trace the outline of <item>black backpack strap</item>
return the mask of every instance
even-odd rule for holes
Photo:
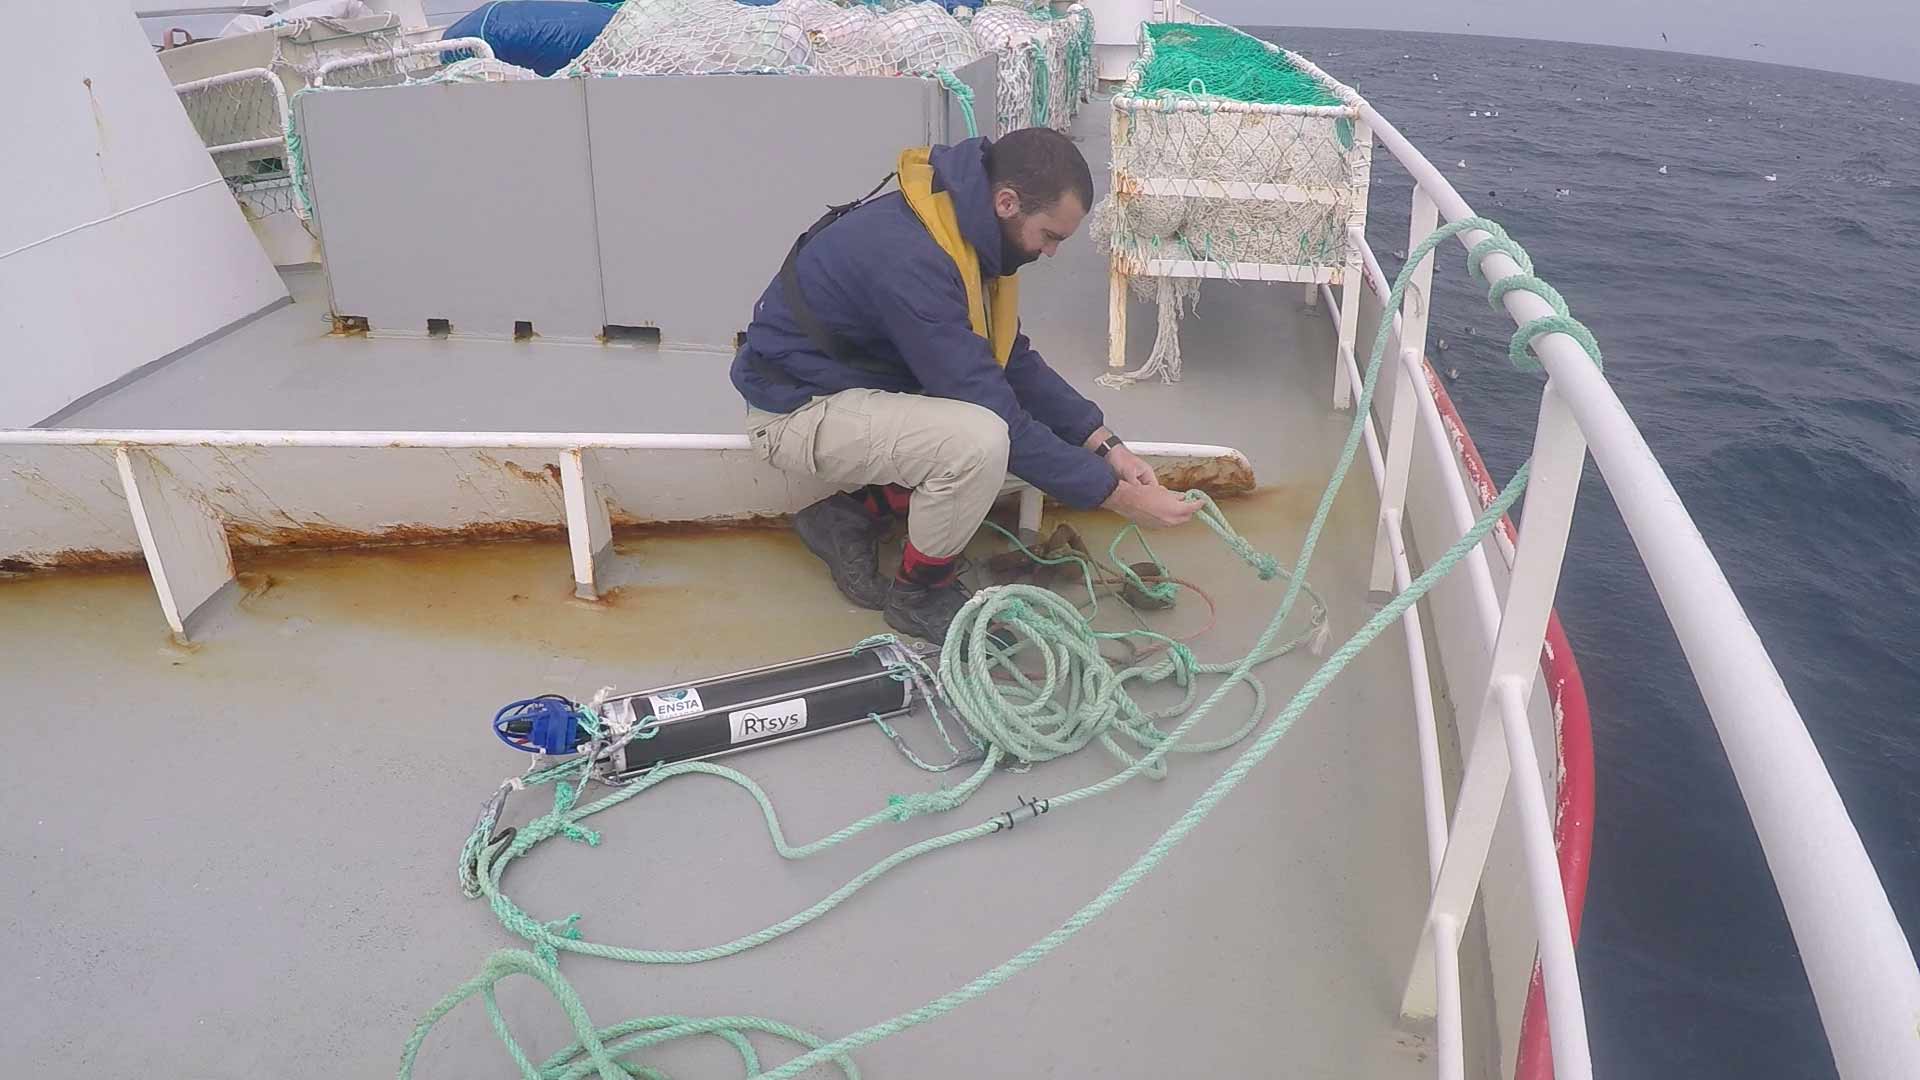
[[[806,300],[797,277],[797,259],[803,247],[821,232],[847,214],[870,201],[896,177],[891,173],[864,196],[849,203],[830,206],[827,212],[795,240],[780,269],[779,276],[783,298],[799,326],[822,353],[840,363],[869,373],[891,375],[897,373],[899,366],[870,357],[823,325]]]

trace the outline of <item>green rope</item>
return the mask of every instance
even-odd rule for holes
[[[1170,638],[1166,654],[1152,665],[1115,672],[1098,650],[1099,640],[1129,635],[1097,633],[1079,612],[1050,590],[1016,584],[982,590],[961,609],[942,648],[938,679],[948,699],[989,749],[978,770],[955,788],[892,797],[889,806],[805,846],[788,845],[770,800],[750,778],[721,766],[695,761],[657,768],[638,781],[582,808],[575,803],[589,776],[583,759],[524,777],[522,784],[556,782],[554,810],[525,825],[496,855],[486,814],[477,849],[477,879],[504,925],[535,943],[535,950],[497,952],[484,970],[430,1009],[407,1043],[399,1075],[405,1079],[431,1026],[462,1002],[479,993],[507,1050],[529,1080],[570,1080],[596,1070],[604,1078],[657,1073],[613,1060],[621,1053],[685,1035],[772,1029],[776,1022],[737,1017],[700,1021],[664,1017],[635,1020],[602,1032],[594,1029],[577,994],[554,967],[559,950],[646,963],[689,963],[726,956],[762,944],[820,917],[883,873],[920,855],[992,834],[1004,827],[997,818],[904,847],[801,913],[732,942],[706,949],[671,951],[625,949],[580,941],[575,916],[549,923],[534,921],[500,892],[500,878],[510,861],[555,834],[594,845],[599,836],[577,823],[674,776],[698,773],[724,778],[745,789],[760,807],[776,850],[786,859],[823,851],[882,823],[962,806],[1002,760],[1045,761],[1098,741],[1125,766],[1107,779],[1034,803],[1049,813],[1113,789],[1136,775],[1163,776],[1166,753],[1224,748],[1251,734],[1265,710],[1265,691],[1250,670],[1296,647],[1304,638],[1275,643],[1305,585],[1305,573],[1359,446],[1388,347],[1392,320],[1383,318],[1365,371],[1348,436],[1304,538],[1279,607],[1251,649],[1234,664],[1203,664]],[[1011,958],[931,1002],[826,1044],[781,1024],[777,1033],[812,1048],[769,1072],[751,1074],[781,1080],[830,1061],[852,1076],[849,1052],[947,1013],[997,987],[1045,957],[1121,900],[1243,781],[1341,671],[1476,548],[1521,495],[1531,474],[1526,462],[1465,533],[1331,655],[1235,760],[1124,872],[1056,929]],[[579,1036],[573,1045],[537,1070],[524,1056],[493,1003],[492,986],[514,972],[534,975],[557,997]],[[1383,306],[1396,311],[1421,260],[1446,238],[1477,229],[1490,234],[1468,253],[1475,279],[1484,283],[1477,264],[1493,250],[1507,251],[1526,272],[1519,284],[1489,289],[1491,302],[1516,287],[1541,294],[1557,313],[1537,333],[1568,332],[1599,362],[1591,336],[1531,273],[1531,261],[1494,221],[1471,217],[1441,227],[1412,249]],[[1223,739],[1187,744],[1189,731],[1242,681],[1255,693],[1251,719]],[[1131,679],[1153,682],[1169,677],[1188,688],[1185,701],[1153,715],[1142,712],[1122,687]],[[1011,663],[1020,647],[1038,650],[1046,666],[1038,684]],[[1256,554],[1220,519],[1211,526],[1260,572]],[[1197,707],[1192,675],[1208,671],[1227,675]],[[651,1033],[624,1044],[607,1045],[607,1039],[638,1030]],[[1152,720],[1184,712],[1174,729],[1163,731]],[[995,642],[1001,633],[1022,639],[1014,649]],[[1119,743],[1123,738],[1146,751],[1135,758]],[[557,783],[577,771],[576,785]]]
[[[591,804],[576,805],[588,777],[581,759],[520,779],[521,787],[550,783],[578,773],[577,783],[556,785],[553,810],[520,827],[502,848],[491,845],[494,806],[482,818],[462,849],[474,869],[463,876],[486,898],[504,926],[528,940],[543,959],[567,952],[647,964],[697,963],[737,954],[792,932],[823,916],[885,873],[924,854],[991,834],[1004,826],[998,818],[947,833],[894,852],[810,907],[768,927],[715,946],[686,950],[637,949],[583,940],[575,925],[578,915],[550,922],[522,911],[500,885],[508,864],[556,834],[595,846],[600,837],[579,823],[677,776],[697,774],[721,778],[745,790],[760,808],[773,847],[782,858],[803,859],[827,850],[879,826],[958,808],[1009,758],[1028,764],[1050,759],[1097,739],[1122,765],[1121,771],[1098,783],[1052,798],[1057,807],[1111,790],[1137,775],[1163,777],[1165,754],[1215,751],[1245,738],[1265,710],[1265,689],[1249,670],[1304,645],[1319,632],[1319,615],[1311,628],[1276,646],[1269,637],[1237,664],[1202,664],[1184,645],[1149,630],[1099,632],[1054,592],[1027,585],[982,590],[961,612],[942,652],[938,683],[985,755],[973,773],[954,787],[892,796],[884,807],[808,845],[789,843],[770,798],[750,777],[718,764],[687,762],[659,767]],[[1229,736],[1189,744],[1184,737],[1239,682],[1247,682],[1254,696],[1248,718]],[[1140,637],[1165,645],[1168,652],[1153,663],[1115,671],[1099,651],[1098,642]],[[1171,678],[1188,692],[1178,705],[1152,712],[1142,709],[1125,689],[1130,682],[1155,683]],[[1278,572],[1270,557],[1255,551],[1227,524],[1210,498],[1195,492],[1205,504],[1199,515],[1238,547],[1264,578]],[[1228,674],[1207,703],[1170,732],[1155,723],[1187,711],[1198,691],[1195,674]],[[1036,684],[1013,661],[1029,648],[1042,654],[1048,672]],[[986,634],[987,623],[999,621],[1020,643],[1009,649]],[[979,617],[978,633],[963,632],[971,612]]]
[[[1083,78],[1093,50],[1093,19],[1086,11],[1077,12],[1054,12],[1051,7],[1042,7],[1030,13],[1042,21],[1071,23],[1072,27],[1066,41],[1065,55],[1067,84],[1076,101],[1081,91]]]
[[[306,86],[295,92],[289,101],[283,132],[286,147],[290,182],[303,217],[311,221],[314,211],[307,176],[304,143],[297,130],[295,120],[297,103],[306,94],[326,89],[321,87]]]
[[[732,1016],[703,1019],[667,1016],[638,1019],[604,1029],[597,1029],[587,1015],[577,993],[551,963],[523,950],[500,950],[491,955],[481,972],[446,996],[419,1022],[404,1048],[400,1076],[409,1076],[425,1037],[437,1021],[472,996],[481,995],[493,1027],[526,1080],[574,1080],[594,1072],[605,1080],[626,1080],[630,1077],[666,1078],[655,1069],[626,1065],[616,1060],[623,1055],[679,1039],[709,1034],[729,1043],[741,1057],[745,1076],[760,1076],[761,1062],[745,1034],[758,1031],[815,1050],[824,1048],[823,1039],[775,1020],[749,1016]],[[532,977],[550,989],[574,1028],[576,1040],[535,1067],[507,1026],[494,995],[497,984],[517,974]],[[859,1071],[845,1054],[828,1053],[823,1060],[830,1060],[848,1080],[859,1080]]]
[[[974,95],[973,89],[960,80],[954,72],[949,69],[942,68],[935,72],[936,79],[956,98],[962,112],[969,138],[977,137],[978,133],[973,105]]]
[[[1194,24],[1152,23],[1145,26],[1152,48],[1151,56],[1141,71],[1137,89],[1142,96],[1188,91],[1198,80],[1211,95],[1240,102],[1308,106],[1336,106],[1343,103],[1321,81],[1260,40],[1232,28]]]
[[[1030,106],[1030,126],[1039,127],[1047,126],[1049,118],[1049,101],[1050,97],[1048,67],[1044,47],[1036,42],[1028,45],[1033,65],[1033,91]]]

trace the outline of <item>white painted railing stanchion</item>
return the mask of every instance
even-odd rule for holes
[[[1387,438],[1387,471],[1381,494],[1381,515],[1383,522],[1388,511],[1399,511],[1404,504],[1411,465],[1418,392],[1412,383],[1412,372],[1419,368],[1424,357],[1435,256],[1430,252],[1414,271],[1402,303],[1401,317],[1397,321],[1401,357]],[[1439,213],[1432,200],[1416,187],[1412,201],[1409,251],[1434,230]],[[1371,593],[1382,594],[1392,587],[1393,572],[1389,538],[1383,528],[1378,534],[1369,585]]]
[[[1420,422],[1420,437],[1428,443],[1433,460],[1444,463],[1457,475],[1457,454],[1439,412],[1424,359],[1411,356],[1402,347],[1398,354],[1402,367],[1413,382]],[[1497,632],[1499,604],[1484,543],[1470,554],[1465,564],[1482,628],[1489,643]],[[1470,526],[1477,511],[1468,504],[1466,487],[1455,479],[1442,484],[1454,528],[1462,535]],[[1388,295],[1390,287],[1371,249],[1363,248],[1366,270],[1381,296]],[[1394,313],[1397,337],[1392,340],[1404,343],[1401,314]]]
[[[1413,444],[1417,435],[1417,393],[1403,366],[1396,365],[1391,374],[1397,379],[1388,428],[1384,482],[1380,489],[1379,521],[1376,527],[1376,543],[1369,583],[1370,598],[1384,603],[1394,586],[1391,553],[1392,542],[1387,530],[1386,520],[1391,516],[1397,519],[1404,507],[1411,468]],[[1414,354],[1411,349],[1402,349],[1403,354]]]
[[[196,613],[234,579],[234,566],[222,522],[147,451],[123,446],[114,448],[115,463],[148,569],[165,617],[173,632],[184,640],[193,637]]]
[[[1352,403],[1355,386],[1350,384],[1347,361],[1354,358],[1358,326],[1359,298],[1364,290],[1362,249],[1365,245],[1364,228],[1364,210],[1356,212],[1347,233],[1346,262],[1341,281],[1338,333],[1335,362],[1334,406],[1338,409],[1347,409]]]
[[[1535,682],[1541,648],[1552,612],[1586,455],[1586,441],[1555,380],[1550,380],[1542,394],[1531,458],[1532,472],[1499,636],[1496,643],[1482,725],[1498,725],[1504,735],[1534,910],[1538,950],[1544,972],[1557,1080],[1589,1080],[1592,1071],[1568,915],[1559,874],[1548,803],[1526,707]]]
[[[1559,871],[1552,822],[1526,705],[1527,690],[1533,680],[1505,676],[1496,691],[1500,701],[1501,724],[1510,761],[1510,780],[1524,850],[1524,869],[1539,937],[1537,945],[1547,1007],[1555,1080],[1590,1080],[1592,1072],[1583,1002],[1563,884]]]
[[[1417,755],[1422,779],[1423,816],[1427,841],[1430,887],[1437,881],[1447,842],[1447,818],[1444,800],[1444,776],[1440,759],[1438,732],[1422,622],[1417,604],[1404,613],[1401,620],[1407,643],[1410,683],[1413,695]],[[1396,510],[1383,514],[1383,535],[1390,538],[1395,588],[1407,589],[1413,577],[1404,541],[1400,512]],[[1364,442],[1377,491],[1385,487],[1388,466],[1371,416],[1365,418],[1363,428]],[[1349,377],[1356,386],[1361,382],[1360,372],[1348,356]],[[1328,304],[1335,303],[1329,293]]]
[[[563,450],[559,455],[559,466],[570,551],[576,584],[575,595],[579,599],[598,600],[600,592],[600,567],[610,549],[611,527],[605,497],[601,494],[596,480],[597,466],[592,457],[593,451],[575,447]]]
[[[1448,825],[1445,801],[1445,779],[1439,751],[1438,726],[1434,710],[1423,628],[1416,604],[1402,616],[1408,641],[1410,677],[1413,683],[1417,742],[1416,748],[1422,782],[1423,815],[1427,839],[1430,887],[1437,884],[1448,842]],[[1389,528],[1397,589],[1404,590],[1410,584],[1412,575],[1398,513],[1390,518]]]
[[[1503,679],[1520,679],[1531,690],[1559,576],[1585,451],[1584,439],[1552,382],[1543,393],[1532,459],[1533,474],[1518,548],[1467,764],[1450,829],[1447,853],[1428,915],[1447,915],[1463,926],[1477,892],[1509,779],[1509,757],[1505,748],[1497,689]],[[1403,999],[1404,1016],[1432,1016],[1434,942],[1423,934]]]
[[[1460,936],[1459,925],[1450,915],[1434,915],[1428,925],[1427,934],[1437,941],[1436,956],[1438,983],[1435,1056],[1439,1080],[1464,1080],[1466,1072],[1461,993],[1459,979],[1458,955]]]

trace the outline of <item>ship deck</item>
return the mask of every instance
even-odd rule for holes
[[[627,583],[602,604],[572,600],[563,543],[544,540],[323,552],[240,553],[244,596],[191,647],[170,641],[143,570],[56,574],[0,582],[0,680],[11,696],[5,776],[0,999],[12,1019],[0,1042],[10,1074],[333,1077],[387,1074],[418,1015],[515,937],[455,886],[454,860],[480,802],[525,762],[485,730],[494,709],[515,697],[655,685],[832,649],[885,629],[878,615],[848,607],[798,541],[776,529],[624,533],[616,542]],[[1049,959],[978,1002],[855,1054],[869,1077],[1269,1075],[1384,1079],[1428,1075],[1424,1043],[1395,1017],[1428,889],[1404,640],[1387,634],[1338,679],[1242,788],[1124,901]],[[1050,931],[1128,865],[1232,759],[1232,752],[1179,756],[1164,782],[1140,780],[1039,823],[908,863],[813,925],[746,954],[705,964],[647,968],[573,956],[560,964],[600,1025],[652,1013],[768,1015],[831,1038],[908,1010],[981,973]],[[75,427],[737,432],[742,411],[717,352],[641,346],[331,336],[319,271],[294,271],[294,301],[60,418]],[[1023,275],[1024,325],[1044,355],[1130,438],[1231,444],[1249,455],[1261,488],[1222,506],[1254,546],[1292,562],[1349,418],[1331,407],[1333,327],[1294,287],[1210,284],[1184,330],[1185,381],[1105,390],[1106,264],[1081,237]],[[515,899],[543,919],[579,912],[587,938],[659,949],[714,945],[797,912],[898,847],[1107,775],[1116,764],[1096,747],[1023,774],[999,774],[958,814],[889,825],[808,861],[781,861],[744,793],[706,777],[675,780],[594,820],[602,845],[547,844],[508,873]],[[870,725],[730,757],[767,790],[796,841],[821,835],[940,779],[916,770]],[[1206,661],[1239,657],[1267,622],[1283,586],[1263,583],[1197,524],[1150,537],[1161,558],[1216,599],[1218,620],[1191,645]],[[1336,641],[1363,622],[1376,504],[1362,463],[1336,505],[1309,578],[1327,599]],[[416,1076],[508,1076],[514,1071],[476,1003],[447,1019],[428,1042]],[[504,986],[500,1005],[536,1060],[568,1041],[567,1022],[530,980]],[[730,1049],[711,1040],[677,1045],[646,1059],[676,1076],[738,1075]],[[1264,667],[1274,711],[1318,663],[1302,651]],[[1105,111],[1096,99],[1075,133],[1104,181]],[[1206,624],[1192,598],[1149,622],[1183,636]],[[1136,364],[1153,340],[1152,309],[1134,304],[1129,355]],[[1116,518],[1070,514],[1101,550]],[[1230,731],[1250,700],[1237,693],[1208,730]],[[924,716],[901,726],[924,755],[934,745]],[[543,810],[544,793],[510,803],[508,823]]]

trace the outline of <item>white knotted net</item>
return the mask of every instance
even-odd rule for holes
[[[981,58],[982,50],[969,30],[939,4],[928,0],[877,14],[864,6],[839,10],[821,19],[818,25],[808,27],[815,51],[815,71],[831,75],[929,75],[942,71],[954,71]],[[823,0],[796,0],[812,8]]]
[[[999,134],[1021,127],[1048,126],[1066,132],[1081,102],[1090,99],[1098,76],[1092,58],[1093,26],[1091,13],[1077,4],[1058,17],[1045,7],[1030,7],[1021,2],[993,0],[974,13],[968,23],[980,48],[997,56],[998,105],[996,118]]]
[[[1364,198],[1366,171],[1355,163],[1351,120],[1341,117],[1204,107],[1194,110],[1155,107],[1130,109],[1114,126],[1113,169],[1116,177],[1114,250],[1131,259],[1177,258],[1226,263],[1256,263],[1314,267],[1340,265],[1344,260],[1346,226],[1357,198]]]
[[[1049,34],[1048,25],[1021,7],[991,4],[976,11],[969,25],[974,38],[982,50],[993,53],[997,59],[997,134],[1033,125],[1035,113],[1036,65],[1045,63],[1045,40]]]
[[[450,82],[494,82],[532,80],[542,78],[536,71],[492,58],[471,57],[448,65],[437,74],[437,81]]]
[[[249,220],[296,209],[296,200],[287,179],[285,99],[275,75],[264,71],[256,75],[238,76],[223,82],[177,90],[178,96],[220,173]]]
[[[801,17],[787,6],[751,7],[728,0],[627,0],[586,50],[555,77],[608,74],[701,74],[754,72],[803,72],[811,69],[815,58]]]
[[[389,53],[405,45],[399,18],[390,14],[385,24],[357,30],[337,18],[318,18],[290,20],[273,28],[273,56],[268,66],[281,80],[288,94],[292,95],[311,83],[320,65],[328,61],[348,57]],[[412,62],[412,70],[424,71],[441,63],[438,57],[424,58]]]
[[[772,6],[788,12],[798,21],[804,31],[811,32],[817,30],[850,10],[846,5],[829,0],[778,0]]]
[[[447,66],[486,53],[483,43],[475,43],[475,49],[461,48],[460,44],[473,39],[449,39],[449,48],[437,48],[438,42],[408,43],[397,37],[369,38],[363,48],[314,66],[307,79],[323,79],[326,87],[335,89],[384,87],[427,81],[438,81]]]

